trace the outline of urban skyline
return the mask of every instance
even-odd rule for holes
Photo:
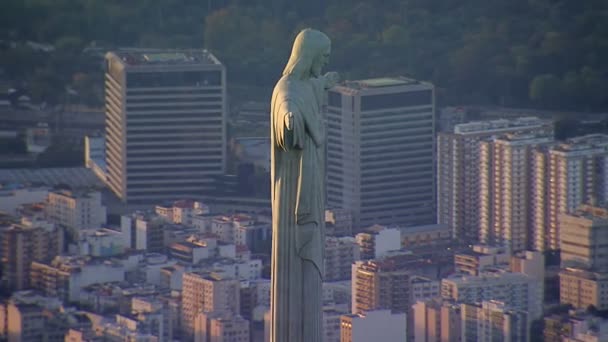
[[[459,4],[407,1],[235,1],[113,4],[97,1],[69,4],[7,0],[0,12],[0,110],[0,341],[270,342],[272,213],[270,183],[270,91],[284,65],[287,48],[301,27],[316,27],[332,39],[330,66],[342,79],[323,96],[321,109],[326,137],[325,194],[325,227],[322,284],[322,333],[324,342],[420,342],[501,341],[608,342],[608,96],[608,50],[604,47],[606,3],[571,4],[563,0],[497,4],[475,2]]]

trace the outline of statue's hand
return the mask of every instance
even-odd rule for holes
[[[331,88],[336,85],[339,81],[339,76],[337,72],[328,72],[324,75],[325,81],[325,88],[327,89]]]

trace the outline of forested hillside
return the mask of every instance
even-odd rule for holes
[[[288,57],[291,41],[299,29],[309,26],[325,30],[334,42],[331,67],[351,79],[355,78],[402,74],[434,82],[440,88],[440,100],[444,103],[494,104],[584,110],[605,110],[608,106],[608,1],[602,0],[319,0],[3,0],[0,5],[0,38],[6,42],[36,41],[53,44],[58,49],[52,53],[35,52],[25,45],[0,47],[0,65],[11,80],[28,80],[31,87],[39,84],[37,96],[52,98],[58,85],[71,84],[85,91],[89,83],[99,80],[98,63],[80,52],[94,41],[97,47],[111,48],[118,46],[209,48],[228,66],[230,80],[241,84],[271,86],[279,75]]]

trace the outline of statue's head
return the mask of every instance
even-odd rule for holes
[[[329,56],[331,51],[331,41],[325,34],[317,30],[308,28],[301,31],[296,37],[293,46],[290,58],[284,70],[283,75],[291,75],[301,79],[306,79],[312,77],[320,77],[322,68],[326,66],[329,60]]]

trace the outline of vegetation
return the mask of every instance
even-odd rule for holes
[[[35,96],[51,103],[60,101],[64,85],[77,86],[73,75],[80,73],[92,80],[99,80],[99,60],[79,52],[93,42],[104,48],[120,46],[209,48],[228,66],[230,81],[269,89],[280,74],[282,65],[286,62],[293,37],[303,27],[311,26],[326,31],[334,41],[332,66],[348,79],[401,74],[434,82],[438,86],[440,102],[466,104],[466,103],[585,110],[602,110],[608,107],[608,4],[606,0],[470,0],[457,2],[436,0],[193,0],[136,1],[104,0],[4,0],[0,6],[0,39],[22,42],[28,40],[53,44],[57,49],[51,53],[36,52],[22,44],[0,52],[0,65],[12,80],[27,80]],[[89,94],[89,102],[94,100],[94,91]]]

